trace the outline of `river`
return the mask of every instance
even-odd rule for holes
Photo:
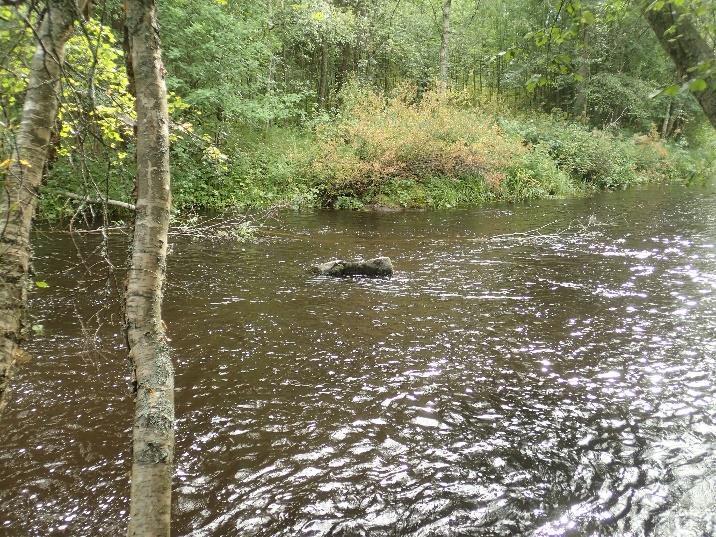
[[[164,315],[176,363],[177,444],[173,533],[182,536],[555,536],[562,535],[695,536],[716,535],[716,188],[658,185],[588,198],[492,206],[467,211],[375,213],[331,212],[285,213],[265,224],[256,243],[173,239]],[[31,305],[39,333],[28,347],[34,359],[19,369],[7,410],[0,422],[0,536],[121,535],[126,531],[131,413],[132,408],[115,281],[121,286],[121,271],[108,272],[97,237],[37,232],[35,270],[51,287],[34,291]],[[307,265],[332,258],[390,255],[398,273],[390,280],[335,280],[309,275]],[[107,255],[120,268],[127,246],[122,235],[111,235]]]

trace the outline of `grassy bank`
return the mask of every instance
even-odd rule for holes
[[[476,206],[488,201],[521,201],[539,198],[584,195],[596,190],[619,189],[651,181],[693,180],[713,175],[713,132],[693,133],[669,144],[661,140],[654,129],[648,134],[598,130],[551,115],[524,114],[472,106],[460,93],[432,92],[419,97],[410,87],[387,98],[373,92],[355,88],[343,94],[343,104],[336,116],[317,121],[302,129],[279,128],[241,129],[223,139],[220,145],[185,130],[176,134],[172,151],[174,203],[178,212],[245,210],[273,207],[330,207],[344,209],[360,209],[375,206],[445,208]],[[100,185],[99,192],[109,191],[111,198],[130,200],[133,170],[127,158],[123,165],[113,166],[106,185]],[[76,207],[61,197],[50,194],[43,198],[43,214],[47,218],[67,217]],[[75,176],[76,185],[68,184],[68,173],[60,165],[50,173],[49,187],[80,190],[83,179]]]

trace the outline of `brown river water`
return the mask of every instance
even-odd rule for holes
[[[173,534],[180,536],[562,536],[716,536],[716,188],[655,186],[590,198],[492,206],[469,211],[370,213],[342,212],[285,213],[264,225],[257,244],[173,238],[164,313],[177,370],[177,441]],[[0,536],[121,536],[126,530],[131,413],[132,409],[118,303],[97,236],[75,237],[48,231],[36,233],[36,273],[51,286],[33,293],[31,309],[42,330],[28,346],[34,358],[18,371],[7,410],[0,420]],[[398,272],[391,280],[335,280],[311,276],[306,266],[332,257],[390,255]],[[126,240],[112,234],[106,252],[118,268],[125,262]]]

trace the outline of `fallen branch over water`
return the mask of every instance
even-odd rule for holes
[[[599,221],[593,213],[584,220],[571,221],[566,227],[555,228],[560,221],[556,220],[535,228],[525,231],[465,239],[472,242],[487,242],[510,245],[530,244],[532,245],[553,243],[557,241],[594,239],[602,234],[599,228],[615,225],[613,221]]]
[[[134,211],[135,209],[135,205],[125,202],[109,199],[97,197],[94,198],[88,195],[82,195],[67,191],[56,191],[55,193],[68,198],[80,201],[85,203],[114,206]]]
[[[206,240],[221,240],[225,239],[242,240],[252,240],[256,229],[254,217],[240,214],[232,216],[224,215],[216,217],[194,217],[188,218],[174,225],[172,225],[169,232],[170,236],[182,236],[190,238]]]
[[[208,241],[232,240],[241,241],[251,241],[256,240],[256,234],[259,229],[260,222],[255,215],[238,215],[234,216],[202,217],[191,217],[172,223],[168,234],[173,237],[183,237]],[[99,234],[106,235],[119,233],[125,235],[131,230],[131,223],[112,226],[102,226],[92,229],[72,228],[68,230],[58,229],[43,230],[42,233],[65,234],[69,235],[80,234]]]

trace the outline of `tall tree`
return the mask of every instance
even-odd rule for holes
[[[716,128],[716,62],[713,49],[700,33],[689,14],[672,2],[666,2],[661,9],[649,8],[645,9],[645,16],[660,43],[673,61],[680,76],[685,80],[694,79],[690,85],[693,93],[712,125]]]
[[[440,82],[447,87],[449,80],[449,52],[451,0],[443,0],[442,9],[442,21],[441,44],[439,54]]]
[[[329,61],[330,53],[329,44],[325,35],[322,39],[320,53],[320,63],[319,80],[317,94],[317,103],[319,109],[326,109],[328,106],[329,82]]]
[[[161,308],[165,273],[171,200],[169,162],[169,124],[167,96],[158,30],[155,0],[126,0],[126,25],[136,97],[137,132],[136,156],[137,164],[136,187],[137,194],[133,244],[126,291],[126,334],[130,360],[133,368],[135,398],[129,536],[168,537],[170,533],[171,509],[171,487],[174,451],[174,373],[170,352],[161,317]]]
[[[585,25],[581,30],[581,38],[577,46],[579,54],[577,62],[578,66],[577,70],[578,80],[575,86],[575,96],[573,113],[575,117],[581,117],[586,118],[587,114],[587,104],[588,84],[590,73],[589,54],[590,50],[589,37],[589,26]]]
[[[66,44],[72,33],[74,22],[88,5],[87,0],[78,4],[76,0],[55,0],[45,2],[35,34],[38,43],[31,64],[21,123],[0,196],[0,412],[6,401],[5,395],[14,365],[23,352],[20,347],[26,332],[26,310],[31,254],[30,233],[50,144],[50,139],[57,115],[60,97],[60,84]]]

